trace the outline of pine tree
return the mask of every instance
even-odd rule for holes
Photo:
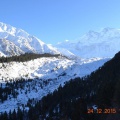
[[[17,120],[17,115],[15,110],[15,108],[12,114],[12,116],[13,120]]]

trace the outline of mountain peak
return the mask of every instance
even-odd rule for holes
[[[16,30],[16,28],[11,26],[12,25],[10,25],[0,22],[0,32],[8,32],[10,34],[14,35],[14,34]]]
[[[103,27],[101,31],[107,32],[108,31],[114,30],[116,28],[106,27],[104,29]]]
[[[60,53],[54,48],[51,48],[42,41],[39,39],[29,34],[25,31],[21,29],[16,28],[10,25],[0,22],[0,39],[5,39],[11,42],[18,48],[19,48],[19,50],[24,52],[39,53],[47,53],[56,54]],[[0,51],[3,52],[5,54],[6,51]],[[9,42],[5,43],[7,44]],[[8,46],[8,45],[4,45],[7,46]]]
[[[66,41],[66,45],[64,42],[60,44],[59,44],[56,46],[63,49],[64,48],[68,50],[74,54],[83,58],[100,57],[100,58],[107,57],[113,57],[115,53],[118,53],[116,52],[120,51],[120,29],[113,28],[107,27],[99,31],[98,32],[90,30],[89,32],[85,34],[81,37],[79,38],[77,42],[70,42],[70,40],[68,44]]]

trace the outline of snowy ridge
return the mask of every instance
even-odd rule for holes
[[[81,59],[80,58],[69,51],[67,49],[63,48],[56,48],[56,51],[58,51],[64,56],[68,57],[70,59],[75,59],[73,60],[77,59]],[[54,46],[50,45],[48,46],[52,48]]]
[[[102,29],[102,30],[98,32],[90,31],[81,37],[79,39],[77,42],[72,42],[68,41],[68,40],[62,43],[60,43],[56,45],[55,46],[59,48],[59,50],[64,48],[65,49],[69,50],[69,51],[75,55],[80,56],[82,58],[86,58],[99,57],[103,58],[108,57],[113,57],[115,53],[117,53],[120,49],[120,29],[110,28],[106,28]]]
[[[23,51],[12,42],[10,42],[9,40],[6,40],[6,39],[0,39],[0,42],[1,44],[0,44],[0,51],[2,51],[4,54],[1,55],[1,56],[4,56],[7,55],[7,56],[11,56],[12,55],[12,56],[15,56],[16,55],[24,54],[24,51]],[[4,54],[6,54],[4,55]]]
[[[16,29],[18,28],[13,27],[10,25],[8,25],[4,23],[0,22],[0,39],[4,39],[9,40],[9,42],[13,43],[15,45],[15,49],[17,47],[20,49],[18,50],[23,52],[22,53],[28,52],[37,53],[45,53],[58,54],[61,53],[57,51],[54,47],[50,47],[43,42],[37,38],[28,34],[28,33],[21,29]],[[3,51],[4,55],[6,51],[1,50],[2,53]],[[1,44],[3,44],[2,42],[4,41],[0,41]],[[14,49],[15,54],[17,54],[17,53]],[[7,43],[8,47],[9,46],[8,44],[10,43]]]

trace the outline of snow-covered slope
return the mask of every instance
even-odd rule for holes
[[[60,52],[62,55],[67,57],[71,59],[75,59],[73,60],[77,59],[81,59],[80,58],[72,53],[68,50],[64,48],[56,48],[56,50]],[[48,45],[50,47],[54,47],[52,45]]]
[[[37,38],[28,34],[28,33],[21,29],[16,29],[18,28],[13,27],[10,25],[8,25],[4,23],[0,22],[0,39],[3,39],[0,42],[0,44],[5,44],[2,42],[5,42],[5,40],[9,40],[8,41],[6,44],[6,46],[10,46],[10,44],[14,44],[14,50],[12,47],[12,49],[14,52],[14,54],[18,54],[18,55],[25,52],[41,53],[47,53],[56,54],[60,53],[53,47],[51,47],[51,48],[43,42]],[[3,49],[0,49],[0,51],[7,55],[9,55],[11,53],[12,56],[13,54],[11,52],[11,51],[5,51],[5,49],[3,52]],[[6,52],[8,53],[9,52],[9,54],[6,54]]]
[[[74,54],[83,58],[102,57],[100,58],[107,57],[113,57],[115,53],[117,53],[120,49],[120,29],[109,28],[106,28],[102,29],[102,30],[98,32],[90,31],[86,34],[79,38],[80,39],[76,42],[72,42],[68,41],[68,40],[62,43],[60,43],[54,46],[60,49],[64,49],[63,48],[68,50]]]
[[[9,110],[13,110],[18,108],[18,106],[22,109],[23,109],[23,105],[26,106],[28,100],[34,98],[35,100],[39,100],[40,99],[44,96],[58,88],[60,84],[64,86],[64,82],[76,77],[81,77],[89,74],[93,71],[97,69],[98,67],[102,66],[105,62],[109,60],[110,59],[93,59],[79,63],[75,61],[66,59],[67,58],[60,57],[62,58],[57,58],[53,57],[55,58],[40,58],[36,59],[26,62],[16,62],[4,63],[0,63],[0,83],[4,84],[1,86],[5,87],[4,86],[5,81],[9,81],[13,80],[17,81],[19,79],[23,78],[27,80],[28,79],[34,79],[30,82],[27,82],[23,84],[24,83],[20,82],[22,84],[22,88],[20,87],[21,85],[18,85],[17,89],[14,90],[17,91],[18,94],[16,98],[14,98],[11,94],[7,99],[7,100],[2,103],[0,101],[0,112],[6,111],[9,112]]]
[[[6,57],[6,55],[0,51],[0,57]]]
[[[17,46],[12,42],[11,42],[8,40],[4,39],[0,39],[0,51],[2,51],[5,55],[9,56],[14,55],[18,55],[26,53],[23,51]],[[4,55],[3,54],[3,56],[4,56]]]

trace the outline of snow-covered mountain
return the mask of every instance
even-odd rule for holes
[[[67,40],[65,42],[59,43],[56,45],[54,46],[62,50],[63,49],[65,50],[66,49],[68,50],[75,55],[80,56],[82,58],[86,58],[99,57],[103,58],[104,57],[113,57],[115,53],[117,53],[120,49],[120,29],[110,28],[106,28],[102,29],[102,30],[98,32],[90,31],[86,34],[79,38],[80,39],[76,42],[71,42]]]
[[[47,53],[56,54],[60,53],[53,47],[50,47],[43,42],[37,38],[28,34],[28,33],[21,29],[16,29],[18,28],[13,27],[10,25],[8,25],[4,23],[0,22],[0,50],[2,53],[8,56],[11,55],[18,55],[26,52],[41,53]]]
[[[59,84],[64,85],[64,82],[68,81],[71,79],[78,77],[82,77],[89,74],[93,71],[100,67],[110,59],[102,57],[112,57],[113,53],[117,52],[119,44],[120,33],[120,29],[105,29],[100,32],[90,32],[82,37],[80,39],[77,43],[72,43],[68,41],[58,44],[56,48],[51,45],[46,44],[37,38],[28,34],[28,33],[21,29],[18,29],[9,25],[0,22],[0,56],[7,56],[18,55],[23,54],[27,52],[38,53],[42,53],[61,54],[73,59],[69,59],[60,55],[57,57],[44,57],[30,60],[22,62],[13,62],[15,61],[7,62],[0,62],[0,80],[1,88],[5,88],[6,86],[11,88],[10,84],[14,84],[12,93],[8,95],[4,101],[0,100],[0,112],[2,112],[17,109],[18,106],[22,109],[26,108],[28,100],[31,99],[40,100],[44,96],[58,88]],[[17,81],[21,81],[16,84],[13,83]],[[13,95],[14,91],[16,94]],[[2,95],[6,95],[5,93]]]
[[[105,28],[98,32],[90,31],[81,37],[79,39],[77,42],[71,42],[67,40],[64,42],[58,44],[53,47],[52,45],[48,45],[43,42],[37,38],[33,36],[28,34],[28,33],[21,29],[18,29],[16,28],[1,22],[0,23],[0,49],[1,55],[6,56],[14,55],[18,55],[22,54],[26,52],[41,53],[62,54],[70,58],[75,59],[76,59],[76,56],[81,58],[85,58],[102,57],[100,58],[109,57],[113,57],[115,53],[117,53],[120,49],[119,50],[120,42],[120,29],[110,28]]]

